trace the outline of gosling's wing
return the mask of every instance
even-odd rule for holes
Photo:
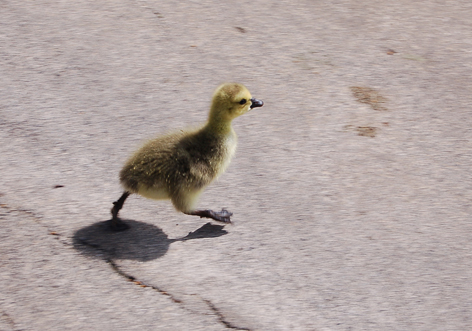
[[[174,165],[172,173],[174,177],[174,182],[178,183],[178,187],[187,190],[198,190],[209,184],[214,179],[214,171],[207,157],[201,153],[197,153],[195,149],[180,148],[175,152]]]
[[[178,136],[174,135],[167,135],[150,141],[145,144],[128,159],[120,173],[120,180],[124,187],[135,193],[140,185],[151,187],[158,185],[169,177],[169,172],[173,169],[172,158],[172,151]]]

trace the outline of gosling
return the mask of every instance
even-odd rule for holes
[[[200,195],[204,189],[208,185],[226,170],[235,152],[237,143],[237,137],[231,125],[233,119],[244,114],[254,108],[263,106],[263,101],[253,98],[248,90],[244,85],[235,83],[226,83],[219,86],[214,92],[207,123],[197,130],[191,131],[181,131],[162,136],[148,142],[136,152],[125,164],[120,173],[120,181],[125,190],[121,197],[113,203],[111,225],[114,230],[125,230],[130,227],[117,216],[128,196],[134,193],[154,200],[170,199],[177,210],[189,215],[193,215],[225,223],[231,223],[232,213],[224,209],[219,212],[211,210],[196,210],[195,206]]]

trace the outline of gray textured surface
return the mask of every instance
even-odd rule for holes
[[[361,1],[232,2],[204,1],[175,3],[171,1],[0,1],[0,330],[9,330],[383,330],[467,330],[472,328],[472,230],[471,127],[472,84],[472,4],[468,1]],[[203,195],[200,205],[217,209],[225,206],[234,213],[235,226],[204,226],[205,221],[174,212],[170,204],[131,196],[121,214],[133,225],[131,231],[115,234],[105,230],[102,222],[109,218],[111,203],[122,193],[116,176],[123,162],[143,140],[166,131],[203,122],[213,89],[223,81],[241,81],[266,105],[234,121],[240,145],[229,171]]]

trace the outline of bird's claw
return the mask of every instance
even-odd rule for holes
[[[229,218],[234,214],[224,209],[223,209],[219,212],[212,212],[215,214],[213,215],[215,220],[225,223],[231,223],[231,219]]]

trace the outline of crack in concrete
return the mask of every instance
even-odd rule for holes
[[[206,299],[204,299],[204,300],[210,308],[215,314],[218,318],[220,322],[221,323],[227,327],[227,328],[232,329],[244,331],[251,331],[251,329],[240,327],[234,325],[230,322],[225,319],[225,317],[221,311],[210,301]]]
[[[125,272],[111,259],[106,259],[106,261],[116,273],[137,285],[143,288],[147,287],[152,289],[163,295],[167,296],[174,302],[180,304],[182,303],[182,301],[176,298],[171,294],[166,291],[163,290],[156,286],[147,284],[141,281],[137,280],[134,276],[130,275]]]
[[[129,281],[143,288],[151,288],[161,294],[168,296],[173,302],[178,303],[182,303],[182,301],[176,298],[171,294],[161,289],[156,286],[147,284],[141,281],[137,280],[137,278],[123,271],[113,259],[108,257],[104,259],[106,263],[108,263],[112,269],[112,270]],[[83,239],[84,238],[79,238],[81,244],[91,247],[100,251],[109,256],[109,252],[99,246],[100,245],[90,243]]]
[[[180,305],[182,309],[195,313],[195,312],[183,306],[184,302],[178,299],[170,293],[154,285],[147,284],[139,280],[135,277],[123,271],[115,261],[109,257],[105,258],[105,262],[109,264],[113,271],[127,280],[140,287],[145,288],[150,288],[161,294],[166,296],[174,302]],[[11,207],[4,203],[1,203],[0,207],[7,211],[7,213],[16,212],[23,214],[33,219],[39,225],[47,230],[48,234],[54,236],[54,238],[66,246],[71,246],[70,243],[62,239],[59,233],[51,230],[48,226],[43,224],[41,217],[37,216],[33,211],[23,208],[19,208]],[[251,331],[251,329],[236,326],[227,320],[221,311],[210,301],[206,299],[202,299],[219,319],[217,320],[227,328],[236,330],[247,331]],[[109,256],[109,252],[99,246],[100,245],[90,243],[80,237],[80,243],[98,250]],[[1,317],[13,328],[15,328],[15,323],[7,313],[2,312]],[[181,238],[184,240],[188,238]]]
[[[182,309],[189,311],[193,313],[198,313],[184,306],[185,303],[181,300],[177,299],[174,295],[154,285],[151,285],[139,280],[135,277],[129,274],[122,270],[116,262],[112,259],[108,257],[104,261],[109,264],[113,271],[127,280],[140,287],[145,288],[150,288],[154,290],[159,293],[168,297],[175,303],[179,304]],[[236,330],[247,331],[251,331],[251,329],[239,327],[234,325],[230,322],[226,320],[225,316],[220,312],[212,302],[206,299],[201,298],[208,306],[218,318],[218,321],[222,324],[227,328]],[[85,240],[81,238],[79,243],[93,248],[99,250],[108,256],[109,254],[107,251],[96,244],[89,243]]]
[[[19,207],[14,207],[7,205],[9,204],[1,203],[0,208],[4,209],[7,213],[18,212],[16,213],[22,214],[32,219],[39,225],[45,229],[48,233],[48,235],[50,235],[54,236],[56,240],[67,246],[68,246],[72,245],[70,243],[62,239],[60,234],[57,232],[50,229],[47,225],[43,224],[42,219],[42,218],[32,211],[28,209]]]

